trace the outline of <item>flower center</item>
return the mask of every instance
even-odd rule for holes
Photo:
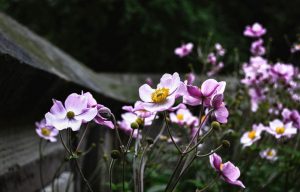
[[[184,115],[182,114],[177,114],[177,118],[180,122],[181,121],[184,119]]]
[[[274,155],[272,151],[273,150],[268,150],[267,152],[267,156],[272,157]]]
[[[155,92],[152,93],[151,98],[154,103],[159,103],[164,102],[169,94],[169,89],[167,88],[158,88],[160,89],[156,89]]]
[[[73,119],[75,115],[75,113],[71,111],[68,111],[66,116],[67,116],[68,119]]]
[[[47,136],[49,136],[51,132],[48,128],[44,127],[40,129],[42,130],[41,131],[42,135]]]
[[[256,135],[256,131],[253,130],[248,133],[248,137],[252,140],[255,139]]]
[[[283,134],[285,131],[285,127],[276,127],[276,129],[275,130],[277,134]]]
[[[220,169],[222,172],[224,165],[222,162],[220,165]]]

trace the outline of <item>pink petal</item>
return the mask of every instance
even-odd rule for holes
[[[173,75],[167,74],[165,74],[161,77],[160,82],[158,85],[158,88],[169,88],[169,94],[175,93],[174,92],[179,86],[181,82],[180,83],[180,78],[178,73],[176,71]]]
[[[211,103],[212,107],[216,109],[220,107],[223,103],[223,99],[224,100],[223,94],[216,94],[218,95],[214,95],[211,101]]]
[[[228,179],[232,181],[236,181],[240,176],[240,172],[239,168],[234,165],[229,161],[223,164],[222,172],[222,175],[226,177]]]
[[[219,84],[216,80],[212,79],[207,79],[209,80],[204,81],[201,87],[201,91],[204,96],[206,97],[210,97],[217,89],[219,85]]]
[[[86,122],[93,120],[96,115],[97,115],[98,111],[96,107],[92,108],[89,108],[84,110],[83,113],[80,114],[75,116],[74,118],[77,120],[82,120],[80,121],[84,120]]]
[[[49,125],[55,127],[56,129],[61,130],[68,128],[68,120],[64,118],[65,119],[59,119],[57,118],[49,112],[45,115],[45,118],[48,126]]]
[[[230,184],[240,186],[240,187],[245,188],[244,184],[239,180],[233,181],[230,180],[226,178],[224,178],[225,181]]]
[[[139,89],[139,95],[142,101],[147,102],[152,102],[151,96],[153,92],[154,94],[155,90],[151,88],[148,84],[146,84],[142,85]]]
[[[221,107],[216,110],[215,111],[214,113],[217,121],[221,123],[227,123],[227,119],[229,115],[229,113],[226,107],[224,106],[225,107]]]
[[[197,86],[187,85],[187,90],[190,96],[195,97],[193,98],[198,98],[202,97],[202,95],[201,91]]]
[[[73,132],[74,131],[78,131],[80,129],[82,122],[82,121],[74,119],[72,119],[68,121],[68,128],[71,128]]]
[[[55,100],[53,98],[53,105],[50,110],[50,112],[54,115],[59,118],[64,118],[66,115],[66,111],[61,101]]]
[[[71,93],[67,98],[65,102],[65,107],[67,111],[71,111],[75,113],[75,115],[76,115],[80,114],[83,110],[87,108],[87,102],[88,102],[87,98],[81,95],[75,94],[77,93]]]
[[[222,160],[220,156],[215,153],[213,153],[213,154],[209,156],[210,160],[210,163],[213,168],[218,171],[220,170],[220,166],[222,162]]]
[[[167,97],[166,101],[165,101],[161,103],[144,103],[143,105],[146,110],[152,112],[157,112],[164,111],[169,109],[174,105],[175,101],[175,97],[170,96],[168,97]]]

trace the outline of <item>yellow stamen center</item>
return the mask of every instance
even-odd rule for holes
[[[222,172],[224,165],[222,162],[220,165],[220,169]]]
[[[267,156],[272,157],[274,155],[272,151],[273,150],[268,150],[267,152]]]
[[[152,93],[151,98],[154,103],[159,103],[164,102],[169,94],[169,89],[167,88],[158,88],[160,89],[156,89],[155,92]]]
[[[248,137],[252,140],[255,139],[256,135],[256,131],[253,130],[248,133]]]
[[[68,114],[66,115],[68,119],[70,119],[74,118],[75,114],[74,112],[70,111],[66,113]]]
[[[180,122],[181,121],[184,119],[184,115],[182,114],[177,114],[177,118]]]
[[[40,129],[42,130],[41,131],[42,135],[47,136],[49,136],[51,132],[50,130],[45,127],[44,127]]]
[[[285,131],[285,127],[276,127],[276,129],[275,130],[277,134],[283,134]]]

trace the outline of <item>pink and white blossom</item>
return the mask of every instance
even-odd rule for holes
[[[215,49],[218,56],[224,56],[226,51],[222,46],[220,43],[216,43],[215,45]]]
[[[198,118],[194,116],[193,115],[190,111],[189,109],[178,109],[175,114],[174,112],[170,113],[170,118],[171,122],[176,123],[180,125],[185,125],[190,126],[195,123],[195,120],[196,122]]]
[[[182,44],[182,46],[175,49],[174,52],[175,54],[182,58],[183,57],[184,57],[190,54],[193,48],[193,44],[192,43],[188,43],[186,44]]]
[[[297,133],[297,129],[292,126],[292,122],[286,123],[286,124],[279,120],[280,119],[275,119],[269,123],[269,127],[266,130],[266,131],[274,136],[278,139],[282,137],[287,137],[289,138]]]
[[[260,39],[256,41],[255,41],[251,44],[251,48],[250,50],[253,55],[257,56],[261,56],[265,54],[266,50],[264,46],[263,45],[263,41],[264,40]]]
[[[256,125],[255,123],[252,127],[252,130],[250,131],[245,132],[241,138],[240,141],[243,145],[243,147],[247,147],[252,145],[253,143],[257,141],[261,138],[261,134],[266,128],[262,124]]]
[[[238,179],[240,176],[240,171],[238,167],[237,167],[229,161],[225,163],[222,163],[222,160],[220,156],[215,153],[213,153],[213,154],[209,156],[210,162],[211,165],[214,169],[220,176],[224,181],[230,184],[239,186],[243,188],[245,188],[244,184],[239,180]]]
[[[268,148],[264,150],[259,153],[261,158],[266,159],[272,161],[276,161],[278,159],[277,155],[277,151],[276,150],[271,148]]]
[[[255,23],[251,26],[246,26],[246,28],[244,32],[244,35],[249,37],[253,37],[257,38],[260,37],[266,33],[266,29],[260,24],[259,23]]]
[[[88,122],[94,119],[97,114],[97,108],[95,107],[88,107],[88,100],[85,96],[74,93],[71,93],[67,98],[64,103],[64,106],[61,101],[55,100],[53,98],[53,105],[50,110],[45,116],[47,124],[52,126],[59,130],[70,128],[74,131],[78,131],[80,128],[83,122]]]
[[[180,96],[180,86],[184,83],[180,81],[180,78],[178,73],[174,73],[173,75],[169,74],[165,74],[161,77],[160,82],[157,86],[156,90],[152,88],[147,84],[142,85],[139,89],[139,95],[141,99],[143,102],[143,108],[148,111],[153,112],[158,112],[167,110],[173,106],[177,97]]]
[[[292,122],[294,127],[298,128],[299,130],[300,128],[300,115],[298,111],[294,109],[295,110],[290,110],[286,108],[284,109],[283,109],[282,113],[281,113],[284,119],[284,121],[285,123]]]
[[[56,136],[58,135],[59,131],[52,126],[50,126],[46,124],[46,120],[44,119],[39,122],[37,122],[35,123],[36,127],[36,133],[42,138],[51,142],[55,142],[57,141]]]

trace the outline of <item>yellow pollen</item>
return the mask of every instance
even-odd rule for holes
[[[181,121],[184,119],[184,115],[182,114],[177,114],[177,118],[180,122]]]
[[[283,134],[285,131],[285,127],[276,127],[276,129],[275,130],[277,134]]]
[[[152,93],[151,98],[154,103],[159,103],[164,102],[169,94],[169,89],[167,88],[158,88],[160,89],[156,89],[155,92]]]
[[[45,127],[40,129],[42,130],[41,131],[42,135],[47,136],[49,136],[51,132],[50,130]]]
[[[268,156],[272,157],[273,155],[273,154],[272,150],[268,150],[267,152],[267,156]]]
[[[220,165],[220,169],[222,172],[224,165],[222,162]]]
[[[252,140],[255,139],[256,135],[256,131],[253,130],[248,133],[248,137]]]

